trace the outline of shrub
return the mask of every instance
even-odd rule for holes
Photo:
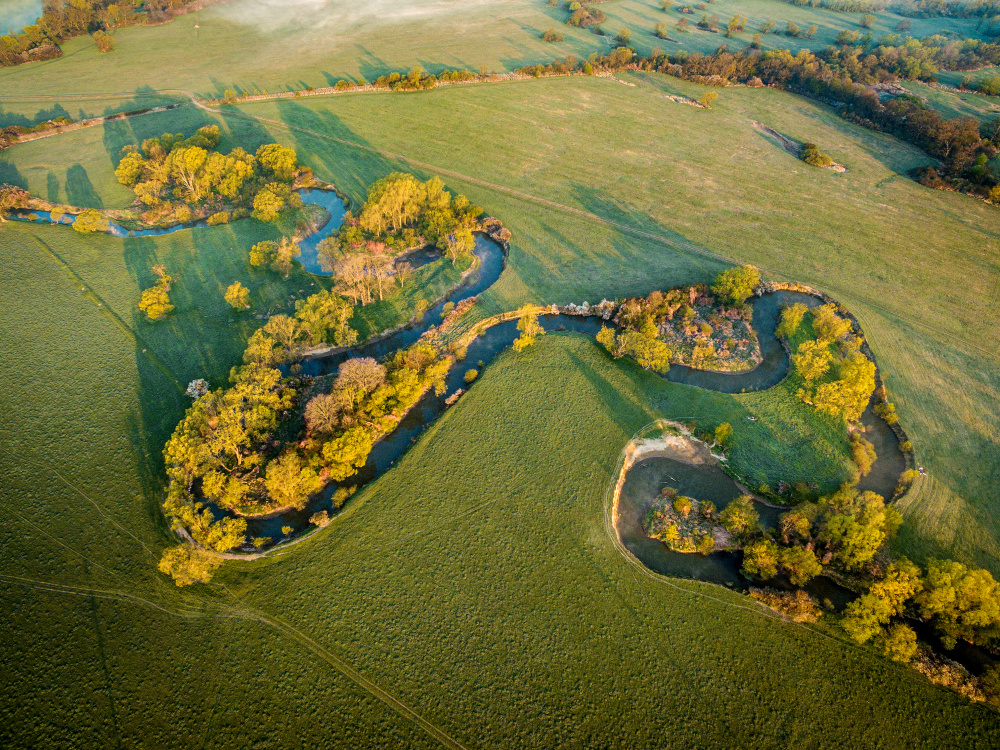
[[[101,30],[97,30],[92,36],[93,39],[100,53],[104,54],[110,52],[114,49],[114,39],[108,34]]]
[[[472,383],[478,376],[478,371],[475,369],[470,369],[465,372],[464,377],[464,381],[468,384]]]
[[[802,146],[800,154],[800,159],[811,165],[819,167],[831,166],[834,163],[831,157],[821,152],[816,144],[811,143],[807,143]]]
[[[560,42],[564,40],[564,36],[559,32],[556,31],[554,27],[544,31],[541,37],[544,41],[549,42]]]
[[[214,226],[224,224],[229,221],[229,213],[225,211],[220,211],[209,216],[206,223],[210,226]]]

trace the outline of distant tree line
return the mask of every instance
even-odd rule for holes
[[[794,55],[788,50],[760,50],[752,47],[732,53],[724,46],[712,54],[680,52],[670,55],[654,49],[649,57],[639,57],[628,47],[619,47],[606,55],[593,55],[584,64],[572,57],[547,66],[530,66],[520,71],[535,76],[576,71],[587,73],[597,68],[616,70],[629,68],[658,71],[706,85],[721,86],[736,83],[754,86],[770,85],[834,104],[844,119],[909,141],[943,162],[942,169],[930,168],[914,174],[923,184],[933,187],[959,187],[1000,202],[1000,191],[992,191],[1000,182],[1000,169],[995,169],[991,160],[998,153],[994,141],[1000,142],[1000,117],[982,125],[968,117],[945,118],[912,95],[883,100],[866,85],[904,80],[935,81],[938,70],[971,70],[1000,63],[1000,45],[977,40],[953,41],[939,35],[902,41],[894,35],[875,45],[869,41],[828,48],[818,54],[804,49]]]

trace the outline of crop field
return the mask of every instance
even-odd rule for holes
[[[652,576],[620,555],[605,527],[605,494],[621,450],[637,429],[658,418],[735,427],[729,461],[750,484],[816,480],[827,491],[851,470],[845,427],[804,406],[789,386],[730,396],[666,382],[576,334],[547,334],[525,353],[502,353],[391,470],[357,494],[329,528],[261,561],[226,563],[210,585],[178,590],[154,565],[172,538],[162,514],[162,446],[189,402],[182,389],[194,377],[221,385],[262,320],[329,282],[296,268],[288,278],[249,267],[247,250],[282,229],[249,219],[229,225],[127,240],[20,222],[1,223],[0,367],[0,607],[0,745],[79,747],[546,746],[997,747],[998,716],[853,643],[831,622],[793,626],[725,588]],[[121,147],[155,135],[219,123],[223,151],[278,140],[359,205],[372,182],[395,170],[442,178],[514,233],[507,269],[462,325],[525,303],[598,302],[711,279],[731,262],[758,264],[768,278],[803,282],[827,291],[858,316],[918,457],[928,472],[899,504],[906,520],[895,550],[915,557],[949,555],[999,572],[1000,359],[1000,211],[964,196],[922,188],[905,174],[931,160],[915,148],[848,123],[826,106],[771,89],[727,88],[709,111],[674,102],[667,95],[700,97],[703,88],[662,75],[629,73],[612,78],[572,77],[448,87],[412,94],[347,94],[250,103],[209,113],[192,105],[23,144],[0,153],[0,181],[20,184],[43,198],[105,208],[128,206],[133,196],[113,176]],[[236,0],[155,28],[118,29],[114,75],[86,38],[68,42],[63,60],[0,70],[1,124],[73,103],[72,116],[160,100],[140,88],[294,88],[411,66],[503,69],[608,47],[592,33],[561,26],[565,11],[538,3],[473,3],[390,23],[344,21],[342,36],[276,21],[272,29],[250,23],[251,1]],[[773,39],[771,46],[824,45],[858,16],[762,0],[717,0],[710,12],[821,26],[814,40]],[[418,297],[436,298],[460,273],[443,260],[420,270],[408,294],[357,313],[363,333],[409,317]],[[649,0],[603,3],[608,31],[628,25],[640,52],[653,44],[652,25],[678,18]],[[162,323],[148,323],[135,307],[158,262],[174,277],[174,313]],[[756,122],[799,142],[813,141],[849,170],[844,175],[811,167],[785,151]],[[128,98],[17,100],[28,79],[38,95],[122,91]],[[684,49],[742,46],[750,37],[689,33]],[[235,279],[251,289],[252,310],[236,313],[222,297]],[[914,18],[914,36],[974,22]],[[543,44],[537,34],[553,24],[567,36],[564,43]],[[881,13],[875,31],[890,31],[897,19]]]

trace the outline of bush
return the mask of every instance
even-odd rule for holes
[[[819,167],[831,166],[834,163],[831,157],[821,152],[816,144],[811,143],[807,143],[802,146],[800,154],[800,159],[811,165]]]
[[[560,33],[556,31],[554,27],[552,27],[544,32],[541,36],[542,39],[547,42],[560,42],[564,40],[564,36]]]
[[[206,223],[210,226],[214,226],[224,224],[229,221],[229,213],[225,211],[220,211],[209,216]]]
[[[464,377],[464,381],[468,384],[472,383],[478,376],[478,371],[475,369],[470,369],[465,372]]]
[[[114,39],[104,31],[98,30],[92,36],[93,39],[100,53],[108,53],[114,49]]]

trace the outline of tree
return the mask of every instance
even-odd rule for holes
[[[792,355],[791,359],[795,372],[808,384],[813,382],[828,372],[833,362],[833,355],[827,344],[817,341],[805,341],[800,344],[796,354]]]
[[[786,544],[790,544],[794,541],[808,539],[810,535],[811,528],[811,524],[808,517],[800,510],[796,509],[781,515],[779,522],[779,530],[782,536],[782,541]]]
[[[773,578],[777,575],[778,557],[778,546],[768,540],[759,540],[747,546],[744,550],[744,556],[741,571],[745,576],[762,580]]]
[[[196,583],[208,583],[211,579],[213,571],[221,564],[221,560],[215,555],[187,544],[166,549],[158,565],[159,570],[163,573],[171,576],[178,588]]]
[[[95,209],[86,209],[77,215],[73,223],[73,228],[80,233],[107,232],[110,228],[110,222],[101,212]]]
[[[104,54],[114,50],[114,39],[104,31],[98,30],[93,33],[92,37],[100,53]]]
[[[875,378],[876,370],[875,364],[860,352],[856,352],[841,362],[838,373],[839,379],[833,382],[821,384],[811,399],[818,410],[834,415],[839,415],[849,422],[854,422],[860,419],[867,406],[876,386]]]
[[[633,330],[625,330],[618,338],[618,348],[621,354],[631,356],[642,368],[661,373],[669,371],[672,350],[663,342]]]
[[[341,415],[351,403],[345,391],[327,394],[320,394],[312,398],[306,405],[304,414],[308,431],[312,434],[320,434],[329,435],[335,432],[339,425]]]
[[[892,615],[892,607],[886,602],[870,593],[862,596],[847,605],[842,625],[847,634],[858,643],[864,643],[882,633],[883,626],[888,623]]]
[[[298,165],[295,150],[276,144],[264,144],[257,149],[256,156],[262,167],[280,181],[285,182],[291,182],[294,178]]]
[[[812,309],[811,314],[813,321],[813,326],[820,341],[831,342],[839,340],[851,332],[852,324],[850,320],[842,318],[836,312],[836,305],[830,303]]]
[[[472,252],[475,245],[475,240],[471,231],[467,228],[462,227],[457,229],[454,233],[448,236],[446,252],[454,266],[459,258]]]
[[[516,328],[521,332],[518,338],[513,343],[513,347],[515,351],[520,352],[535,342],[536,338],[544,333],[544,329],[538,321],[538,315],[542,309],[536,305],[528,304],[519,309],[519,320]]]
[[[733,434],[733,429],[730,423],[724,422],[719,425],[715,428],[714,435],[715,442],[720,445],[724,446],[728,444]]]
[[[322,451],[323,458],[329,467],[329,476],[332,481],[342,481],[356,473],[357,469],[363,467],[372,448],[373,444],[372,438],[368,430],[362,427],[354,427],[347,430],[341,435],[325,444]]]
[[[793,21],[788,21],[786,26],[785,35],[791,37],[796,37],[800,36],[800,28]]]
[[[816,24],[812,24],[806,29],[805,34],[806,37],[811,39],[815,34],[818,30],[818,26]]]
[[[285,206],[285,200],[274,192],[270,187],[265,187],[258,192],[253,201],[253,217],[264,222],[272,222],[276,220]]]
[[[876,452],[872,443],[866,440],[858,434],[852,434],[850,440],[853,459],[858,469],[859,476],[863,477],[869,474],[873,465],[877,458]]]
[[[282,314],[278,314],[270,317],[264,327],[263,330],[281,344],[286,351],[290,352],[294,349],[300,333],[298,323],[296,319],[287,315]]]
[[[928,560],[927,572],[923,580],[923,590],[915,598],[921,618],[930,621],[940,634],[945,648],[954,648],[959,638],[974,644],[982,644],[1000,623],[1000,587],[987,570],[971,569],[953,560]]]
[[[333,386],[334,391],[344,391],[353,395],[366,395],[372,392],[386,381],[386,368],[370,357],[352,358],[342,363],[338,369],[338,374]]]
[[[330,340],[338,346],[348,346],[357,342],[357,332],[348,324],[354,312],[352,305],[346,300],[327,290],[323,290],[303,300],[298,300],[295,304],[295,316],[301,334],[305,336],[309,344],[316,345]]]
[[[788,547],[780,549],[779,560],[779,567],[788,577],[793,586],[801,586],[822,572],[822,567],[814,552],[803,547]]]
[[[833,552],[833,560],[846,570],[854,572],[859,570],[875,555],[885,538],[885,533],[879,527],[860,522],[852,516],[838,513],[827,520],[821,534],[821,538]]]
[[[798,330],[808,309],[803,303],[796,303],[792,305],[783,307],[779,324],[776,329],[775,334],[778,338],[791,338]]]
[[[902,623],[896,623],[891,625],[881,639],[881,643],[884,654],[894,661],[902,663],[909,663],[915,655],[918,649],[916,635],[912,628]]]
[[[158,284],[153,287],[143,290],[138,306],[141,311],[145,313],[148,319],[153,321],[160,320],[165,317],[176,307],[170,303],[169,295],[167,290],[164,285]]]
[[[631,33],[629,29],[625,28],[620,28],[615,39],[615,45],[618,47],[629,47],[631,40]]]
[[[288,237],[282,237],[275,249],[272,264],[274,269],[280,272],[287,278],[291,271],[293,259],[301,256],[301,250],[297,243]]]
[[[620,356],[620,352],[618,348],[616,336],[614,330],[606,326],[602,325],[601,329],[596,336],[597,341],[610,353],[616,357]]]
[[[674,500],[673,504],[673,508],[681,517],[686,519],[690,513],[693,506],[691,498],[679,494]]]
[[[681,32],[687,32],[690,25],[689,19],[681,17],[683,18],[679,19],[676,25],[677,29]]]
[[[711,108],[711,104],[718,99],[718,94],[715,90],[711,90],[704,93],[701,98],[700,103],[706,108]]]
[[[542,34],[543,41],[550,42],[559,42],[565,40],[562,34],[556,31],[556,30],[553,26]]]
[[[742,304],[752,295],[761,281],[760,271],[754,266],[749,264],[737,267],[724,270],[716,278],[711,290],[725,302],[732,304]]]
[[[732,501],[720,512],[719,517],[720,524],[731,533],[737,535],[756,529],[759,519],[759,515],[754,507],[752,495],[743,495]]]
[[[249,300],[249,289],[245,287],[237,280],[227,288],[224,295],[226,301],[233,309],[246,309],[250,307]]]
[[[874,24],[877,20],[875,16],[871,14],[865,14],[861,16],[859,24],[862,28],[871,29]]]
[[[304,463],[295,450],[288,450],[277,459],[269,463],[267,467],[265,485],[270,496],[282,507],[291,506],[299,510],[305,507],[310,495],[320,490],[322,483],[315,471]]]

